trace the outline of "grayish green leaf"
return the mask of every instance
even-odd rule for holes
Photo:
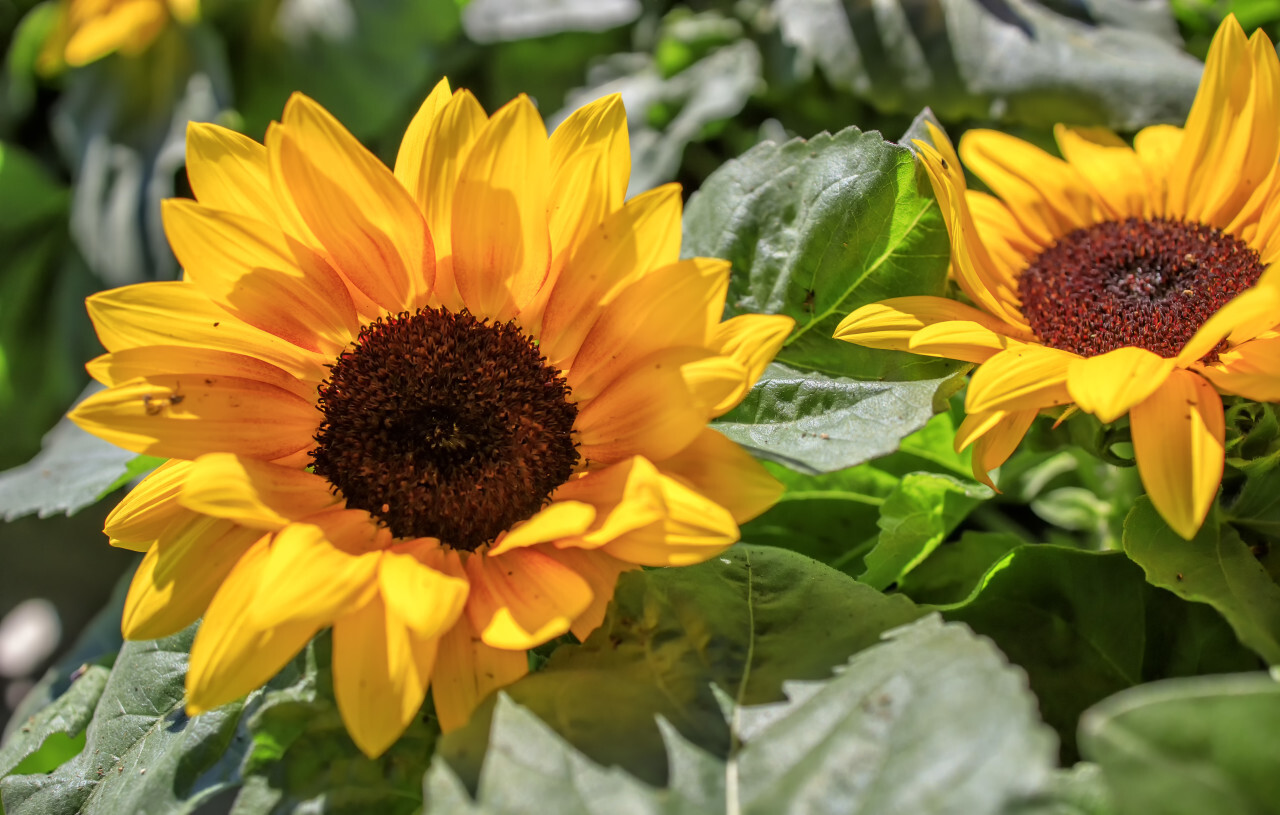
[[[1185,540],[1166,525],[1145,496],[1134,507],[1125,521],[1124,551],[1145,571],[1147,580],[1188,600],[1210,604],[1229,622],[1241,642],[1253,649],[1271,664],[1280,664],[1280,588],[1231,526],[1220,525],[1216,511],[1212,512],[1196,536],[1190,541]]]
[[[1280,684],[1264,673],[1188,678],[1149,684],[1117,694],[1087,711],[1080,722],[1081,751],[1100,765],[1122,814],[1137,815],[1156,813],[1163,815],[1273,815],[1280,812],[1280,775],[1277,769],[1275,738],[1280,729]]]
[[[1182,51],[1171,14],[1163,4],[1118,3],[1095,0],[1068,4],[1019,0],[936,0],[872,3],[861,0],[776,0],[774,5],[785,40],[818,65],[831,83],[886,112],[908,113],[929,105],[945,120],[979,119],[1046,127],[1061,121],[1131,130],[1156,122],[1182,122],[1196,91],[1202,70],[1199,62]]]
[[[54,763],[46,769],[22,767],[30,758],[45,748],[46,740],[56,735],[73,738],[82,734],[87,726],[107,682],[109,668],[99,665],[88,666],[71,684],[67,692],[32,716],[18,723],[0,750],[0,777],[16,772],[50,772],[63,762]]]
[[[475,42],[486,43],[539,37],[566,31],[600,31],[632,22],[641,13],[641,4],[636,0],[470,0],[462,14],[462,23],[467,36]]]

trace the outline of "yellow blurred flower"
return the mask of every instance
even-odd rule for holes
[[[82,428],[130,450],[171,458],[116,507],[105,528],[114,544],[147,553],[130,590],[122,628],[129,639],[165,636],[204,616],[191,653],[187,687],[193,713],[227,702],[266,682],[322,628],[333,626],[333,682],[341,714],[356,744],[371,757],[387,749],[417,713],[429,683],[443,728],[462,725],[481,696],[527,672],[526,650],[570,631],[583,637],[600,623],[619,573],[637,567],[693,564],[714,556],[738,539],[738,524],[768,508],[781,488],[757,462],[706,424],[740,402],[792,327],[790,318],[753,314],[721,322],[729,271],[727,261],[679,258],[682,204],[678,185],[667,185],[623,202],[630,169],[625,113],[617,95],[583,107],[548,137],[536,109],[523,95],[488,118],[472,95],[440,83],[410,124],[391,172],[313,100],[295,94],[261,144],[215,125],[193,123],[188,130],[188,175],[197,200],[169,200],[163,210],[167,235],[186,273],[183,281],[138,284],[93,296],[88,305],[106,354],[89,369],[108,389],[84,401],[71,416]]]
[[[1224,466],[1224,416],[1220,392],[1260,401],[1280,401],[1280,279],[1270,266],[1280,253],[1280,69],[1273,45],[1261,31],[1248,39],[1233,16],[1224,22],[1213,41],[1201,86],[1184,129],[1160,124],[1140,131],[1131,147],[1108,131],[1058,126],[1055,132],[1063,160],[999,131],[971,131],[961,140],[959,157],[996,195],[967,190],[959,159],[941,131],[932,132],[937,148],[917,142],[952,237],[952,276],[975,307],[936,297],[897,298],[857,309],[840,324],[835,336],[853,343],[976,362],[956,449],[974,446],[974,473],[981,479],[1008,458],[1040,411],[1070,404],[1109,423],[1128,415],[1139,474],[1154,504],[1170,526],[1186,539],[1195,535],[1214,501]]]
[[[61,0],[54,32],[46,43],[40,59],[40,69],[47,73],[57,72],[64,65],[74,67],[83,66],[116,52],[130,56],[144,52],[170,23],[191,24],[199,17],[199,0]]]

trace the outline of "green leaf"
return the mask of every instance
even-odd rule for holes
[[[620,580],[606,620],[581,646],[561,646],[541,670],[504,689],[514,700],[527,707],[595,761],[620,766],[645,781],[664,783],[668,769],[655,717],[660,715],[700,748],[724,755],[730,740],[712,685],[743,705],[780,699],[783,680],[825,677],[848,656],[875,643],[883,631],[918,617],[919,611],[904,597],[886,597],[823,565],[787,550],[741,545],[699,566],[627,573]],[[442,737],[441,754],[473,786],[488,737],[493,697],[464,728]]]
[[[1002,532],[998,533],[966,531],[958,540],[944,543],[932,551],[926,558],[900,579],[897,591],[920,603],[943,605],[962,602],[969,597],[992,566],[1003,559],[1009,552],[1026,543],[1020,536]]]
[[[875,546],[865,557],[865,571],[857,577],[860,582],[882,590],[897,582],[937,548],[974,507],[994,495],[986,485],[962,481],[949,476],[930,473],[915,473],[905,476],[883,505],[876,525],[881,529]]]
[[[130,472],[129,465],[139,457],[134,453],[118,448],[87,433],[64,418],[43,439],[41,452],[28,463],[0,473],[0,515],[7,521],[32,513],[45,517],[60,512],[71,514],[94,503]]]
[[[726,317],[748,312],[783,313],[795,318],[798,326],[776,358],[792,368],[840,377],[901,380],[935,379],[955,370],[954,365],[909,354],[862,348],[831,338],[838,322],[857,307],[898,295],[944,295],[949,254],[948,236],[927,180],[908,149],[885,141],[879,134],[850,127],[833,136],[823,133],[808,140],[796,139],[781,145],[766,141],[717,170],[690,199],[684,218],[684,256],[716,256],[730,260],[736,269],[727,298]]]
[[[1188,600],[1213,606],[1230,624],[1240,641],[1257,652],[1270,664],[1280,663],[1280,588],[1232,527],[1219,524],[1213,511],[1193,540],[1185,540],[1166,525],[1146,497],[1138,501],[1125,522],[1124,551],[1142,568],[1148,581]]]
[[[84,733],[107,683],[109,668],[99,665],[87,667],[71,684],[67,692],[17,727],[0,751],[0,778],[10,774],[49,773],[82,751],[85,742]]]
[[[927,105],[946,121],[979,120],[1047,127],[1059,122],[1103,125],[1130,132],[1148,124],[1184,120],[1200,81],[1201,64],[1181,50],[1176,26],[1164,4],[1109,3],[1097,0],[1068,4],[1052,2],[993,3],[982,0],[903,2],[874,5],[843,0],[783,0],[776,8],[783,39],[818,64],[832,85],[870,103],[883,112],[911,113]],[[1058,10],[1070,4],[1073,14]]]
[[[715,428],[756,455],[810,475],[838,471],[893,452],[905,437],[925,426],[934,414],[946,409],[950,396],[963,386],[963,378],[952,369],[935,378],[904,381],[869,381],[796,370],[775,362],[770,364],[744,401],[714,424]]]
[[[1086,712],[1081,721],[1081,750],[1100,765],[1122,813],[1174,815],[1203,815],[1207,813],[1280,813],[1280,775],[1276,771],[1275,735],[1280,731],[1280,685],[1264,673],[1190,678],[1150,684],[1115,695]]]
[[[1058,770],[1053,773],[1045,789],[1033,796],[1014,802],[1002,811],[1001,815],[1116,815],[1113,798],[1097,765],[1082,762],[1067,770]]]
[[[947,619],[964,622],[996,643],[1010,660],[1026,670],[1046,721],[1058,730],[1068,756],[1074,752],[1074,735],[1081,711],[1112,693],[1152,680],[1203,673],[1240,671],[1257,667],[1257,659],[1237,642],[1226,623],[1208,607],[1186,602],[1145,582],[1140,570],[1119,552],[1099,553],[1052,545],[1028,544],[1016,549],[994,566],[968,601],[943,610]]]
[[[1034,698],[1026,690],[1023,678],[991,645],[960,626],[941,625],[933,617],[892,632],[886,641],[859,652],[831,679],[787,684],[787,702],[748,707],[725,700],[734,749],[726,761],[687,743],[675,729],[663,726],[672,783],[666,791],[651,788],[583,756],[536,717],[501,696],[493,720],[492,746],[485,760],[474,807],[454,772],[438,759],[424,781],[424,799],[433,810],[491,814],[540,811],[585,815],[630,811],[664,813],[740,812],[744,815],[838,812],[903,812],[964,815],[999,812],[1006,804],[1041,792],[1049,779],[1054,749],[1054,735],[1036,719]]]

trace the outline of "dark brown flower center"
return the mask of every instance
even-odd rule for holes
[[[1215,228],[1197,223],[1161,218],[1132,218],[1121,221],[1107,221],[1071,232],[1036,257],[1020,277],[1018,289],[1024,315],[1037,338],[1044,344],[1090,357],[1128,346],[1142,347],[1166,358],[1174,357],[1205,321],[1228,301],[1257,282],[1263,270],[1258,253],[1242,241]],[[1221,346],[1206,354],[1205,361],[1215,361]]]
[[[473,551],[513,524],[534,514],[570,475],[579,458],[571,435],[577,411],[563,377],[545,361],[535,343],[513,323],[491,323],[440,308],[386,317],[366,327],[331,367],[330,377],[319,387],[319,407],[325,415],[315,437],[314,469],[340,491],[349,506],[366,510],[384,522],[396,537],[434,537],[458,549]]]

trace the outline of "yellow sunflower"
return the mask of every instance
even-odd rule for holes
[[[752,314],[721,322],[730,268],[724,260],[679,258],[682,203],[677,184],[624,200],[630,168],[625,112],[617,95],[575,111],[552,135],[523,95],[488,118],[472,95],[440,83],[410,123],[392,172],[314,101],[295,94],[261,144],[215,125],[193,123],[188,130],[188,175],[197,200],[166,201],[163,222],[186,279],[127,286],[90,297],[89,310],[106,353],[88,368],[107,387],[71,413],[81,427],[124,448],[170,459],[129,494],[107,519],[106,532],[115,545],[147,552],[129,592],[122,627],[128,639],[163,637],[204,616],[190,655],[187,691],[192,714],[232,700],[267,681],[323,627],[333,627],[333,679],[338,706],[354,742],[371,757],[387,749],[417,712],[430,683],[442,728],[459,727],[482,695],[527,673],[526,650],[570,631],[581,638],[599,624],[619,573],[637,567],[693,564],[714,556],[738,539],[738,524],[769,507],[781,488],[747,453],[706,425],[741,400],[792,327],[790,318]]]
[[[1224,466],[1224,416],[1220,392],[1260,401],[1280,401],[1280,280],[1270,266],[1280,252],[1280,68],[1273,45],[1261,31],[1249,39],[1231,16],[1213,38],[1202,82],[1185,127],[1158,125],[1141,130],[1131,147],[1107,130],[1056,127],[1062,160],[1004,133],[972,130],[961,139],[959,157],[996,195],[967,190],[960,161],[943,133],[931,129],[936,148],[917,141],[952,239],[951,274],[973,306],[937,297],[902,297],[864,306],[844,319],[834,336],[850,342],[978,363],[966,394],[966,417],[957,434],[957,450],[973,445],[975,475],[990,484],[987,473],[1008,458],[1040,411],[1070,404],[1109,423],[1128,415],[1137,467],[1146,490],[1166,522],[1186,539],[1195,535],[1216,497]]]
[[[61,0],[54,31],[41,54],[41,69],[49,73],[57,71],[64,65],[75,67],[86,65],[115,52],[127,55],[136,55],[147,49],[172,20],[185,25],[193,23],[199,17],[199,0]]]

